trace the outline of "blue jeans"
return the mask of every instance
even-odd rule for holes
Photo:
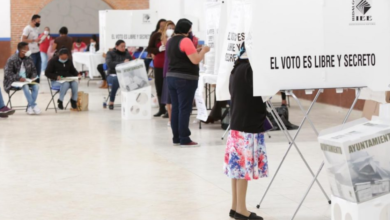
[[[69,89],[71,89],[72,93],[72,97],[70,98],[74,101],[77,101],[78,97],[78,85],[77,81],[68,82],[60,83],[56,81],[52,81],[52,87],[56,87],[61,89],[60,90],[59,96],[60,94],[59,100],[62,101],[63,101],[66,94]]]
[[[44,71],[46,70],[48,62],[48,54],[43,52],[40,52],[41,60],[41,70]]]
[[[173,143],[187,144],[193,141],[190,138],[191,132],[189,128],[190,117],[192,110],[192,106],[196,90],[198,86],[198,80],[189,80],[173,77],[167,77],[169,92],[171,99],[172,103],[171,126],[173,134]]]
[[[35,107],[37,105],[36,102],[39,90],[39,86],[37,85],[24,85],[22,88],[23,91],[26,98],[28,102],[28,107]],[[31,88],[31,93],[30,91]]]
[[[5,105],[1,91],[1,87],[0,90],[0,109],[4,107],[5,107]]]
[[[116,75],[112,76],[114,75],[109,75],[107,78],[107,82],[111,88],[110,101],[110,102],[114,102],[115,100],[116,94],[117,92],[120,87],[118,79]]]
[[[42,64],[40,52],[38,52],[36,53],[31,54],[31,58],[32,58],[34,64],[37,71],[37,75],[40,77],[35,81],[38,83],[40,83],[41,67],[41,62]]]

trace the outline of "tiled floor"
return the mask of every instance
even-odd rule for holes
[[[229,220],[228,213],[230,206],[230,181],[222,172],[222,167],[225,143],[221,139],[222,131],[219,124],[205,125],[201,131],[196,123],[191,125],[193,139],[200,142],[202,146],[198,148],[184,149],[172,146],[170,128],[166,126],[168,120],[158,119],[143,121],[121,121],[120,110],[110,111],[102,108],[103,97],[107,96],[107,91],[99,89],[94,82],[88,88],[84,79],[79,89],[89,93],[90,99],[90,111],[77,113],[66,111],[56,113],[52,109],[39,116],[27,116],[24,111],[19,111],[9,119],[1,120],[0,145],[0,220],[159,220]],[[295,149],[292,149],[259,211],[256,207],[271,179],[264,179],[250,183],[248,194],[248,204],[251,210],[265,217],[266,220],[281,220],[290,219],[311,180],[311,176]],[[326,199],[316,185],[304,203],[296,219],[303,220],[321,220],[330,219],[330,209]],[[317,170],[323,159],[314,133],[307,124],[298,139],[298,145],[313,169]],[[319,130],[340,124],[346,112],[338,108],[321,105],[315,105],[312,118]],[[267,138],[267,147],[272,176],[289,145],[281,132],[273,132],[271,140]],[[44,79],[39,98],[39,105],[43,110],[49,100],[48,87]],[[294,102],[290,113],[293,123],[298,124],[303,116]],[[325,173],[319,178],[328,194],[330,190]],[[14,96],[14,104],[26,104],[21,93]],[[360,117],[361,112],[354,112],[351,119]],[[7,99],[3,91],[3,97]]]

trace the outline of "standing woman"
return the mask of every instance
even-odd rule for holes
[[[169,92],[171,97],[172,105],[171,127],[173,134],[173,141],[174,145],[187,146],[197,146],[199,145],[190,139],[191,132],[189,128],[190,115],[192,110],[192,105],[197,87],[198,87],[199,72],[199,68],[198,64],[204,59],[204,55],[211,49],[205,45],[199,53],[192,42],[188,37],[189,33],[192,28],[192,22],[186,19],[180,19],[175,28],[175,36],[169,40],[169,47],[167,53],[170,59],[167,77]]]
[[[162,96],[161,100],[162,104],[166,104],[167,109],[168,113],[169,123],[168,121],[168,126],[170,126],[171,120],[171,110],[172,112],[171,105],[171,101],[169,93],[168,84],[166,79],[166,75],[168,71],[169,63],[169,57],[167,53],[168,43],[169,39],[173,36],[175,25],[172,21],[167,21],[166,27],[164,29],[162,37],[162,41],[166,48],[165,55],[165,59],[163,71],[163,85]]]
[[[266,119],[266,107],[261,97],[253,97],[253,72],[245,51],[245,46],[243,45],[239,58],[236,62],[230,78],[231,110],[231,129],[227,143],[224,164],[224,171],[227,176],[232,179],[232,207],[229,215],[233,218],[241,220],[264,219],[248,211],[246,205],[246,197],[248,181],[266,177],[268,176],[268,163],[265,144],[264,143],[264,122]]]
[[[40,54],[42,63],[41,65],[41,69],[44,73],[45,72],[48,62],[48,52],[50,45],[52,39],[50,35],[50,29],[49,27],[45,27],[44,31],[39,37]]]
[[[149,43],[147,51],[154,56],[153,64],[154,64],[155,86],[159,104],[159,109],[158,113],[155,114],[154,117],[160,117],[165,115],[166,113],[165,104],[162,104],[161,100],[163,84],[163,71],[165,59],[165,46],[162,41],[162,39],[163,33],[162,35],[163,30],[160,28],[158,32],[154,33]]]

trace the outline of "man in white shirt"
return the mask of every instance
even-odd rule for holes
[[[39,77],[40,77],[41,71],[41,62],[42,64],[40,53],[39,44],[38,46],[39,38],[38,40],[39,34],[39,28],[41,20],[41,16],[36,14],[32,16],[32,18],[30,24],[25,27],[23,31],[22,37],[22,41],[28,43],[29,43],[29,48],[31,52],[31,57],[33,61]],[[37,83],[41,82],[40,81],[38,77]]]

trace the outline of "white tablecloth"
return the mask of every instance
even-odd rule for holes
[[[198,87],[198,88],[195,95],[195,99],[198,112],[197,119],[204,121],[206,121],[208,117],[208,114],[206,104],[203,97],[204,97],[204,89],[206,84],[211,84],[215,85],[217,82],[217,75],[211,74],[203,74],[201,73],[199,78]]]
[[[97,65],[105,63],[105,59],[102,54],[102,53],[79,52],[75,52],[72,56],[73,57],[73,61],[75,68],[79,71],[88,70],[90,78],[93,79],[94,77],[98,77],[101,75],[100,74],[97,69]],[[86,69],[82,69],[83,64],[85,65]]]

